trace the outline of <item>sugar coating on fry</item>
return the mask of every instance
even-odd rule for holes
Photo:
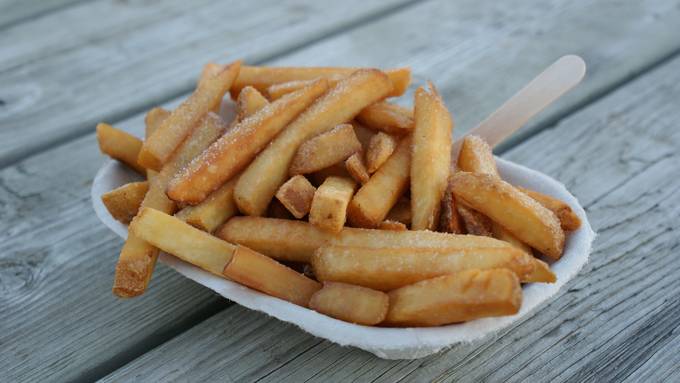
[[[334,318],[353,323],[365,325],[375,325],[383,321],[387,313],[389,302],[389,296],[383,292],[359,286],[341,283],[331,282],[325,282],[322,289],[318,291],[312,296],[309,304],[310,308],[314,310]]]
[[[309,222],[314,225],[328,231],[337,233],[341,231],[345,223],[347,207],[355,189],[356,184],[352,179],[337,177],[328,177],[316,191],[313,198],[309,215]]]
[[[413,131],[414,127],[414,118],[413,111],[408,108],[387,102],[381,102],[370,105],[366,108],[357,116],[357,120],[366,126],[372,129],[385,132],[390,134],[399,135],[407,134]]]
[[[328,167],[343,161],[353,154],[356,153],[362,149],[361,144],[358,140],[351,124],[340,124],[334,128],[310,139],[303,143],[298,149],[291,163],[289,170],[289,175],[306,174],[311,173]]]
[[[496,165],[495,159],[493,156],[492,150],[488,143],[478,136],[472,135],[468,135],[463,138],[457,161],[457,167],[462,171],[487,174],[500,177]]]
[[[278,298],[283,299],[301,306],[306,307],[314,293],[321,289],[321,284],[289,268],[266,256],[242,246],[238,246],[235,251],[230,261],[223,269],[223,275],[239,283]]]
[[[303,217],[309,213],[316,189],[303,175],[298,175],[291,178],[280,187],[276,194],[276,198],[287,208],[290,213],[298,219]]]
[[[373,136],[370,141],[366,153],[366,157],[367,169],[370,174],[372,174],[380,168],[392,154],[398,145],[398,139],[390,135],[383,132],[379,132]]]
[[[553,259],[559,259],[563,252],[565,236],[558,219],[555,214],[518,189],[492,175],[463,172],[457,172],[452,177],[453,191],[457,198],[462,200],[468,205],[501,225],[520,240]]]
[[[403,231],[408,230],[407,226],[403,223],[398,221],[387,220],[383,220],[378,227],[379,230],[384,230]]]
[[[522,290],[516,275],[507,269],[494,269],[490,270],[470,270],[422,281],[390,292],[390,307],[385,323],[390,325],[407,326],[435,326],[466,321],[484,317],[510,315],[516,314],[520,309],[522,298]]]
[[[459,216],[467,234],[482,236],[493,236],[493,222],[488,217],[461,203],[457,203],[456,208]]]
[[[154,107],[146,114],[144,119],[145,125],[145,136],[146,138],[150,137],[165,119],[170,115],[170,111],[160,107]]]
[[[101,152],[129,166],[141,174],[145,174],[145,168],[137,162],[137,156],[143,144],[141,140],[121,130],[115,128],[108,124],[101,123],[96,126],[96,132],[97,138]]]
[[[363,159],[363,156],[361,152],[355,153],[346,160],[345,161],[345,167],[348,172],[353,179],[357,182],[363,185],[370,179],[370,174],[369,174]]]
[[[449,113],[441,98],[432,84],[430,82],[430,93],[421,87],[416,91],[415,100],[415,124],[413,134],[413,142],[411,156],[411,175],[412,230],[435,230],[438,224],[442,198],[447,187],[450,170],[450,158],[451,154],[453,122]]]
[[[426,231],[392,231],[344,227],[340,233],[330,233],[306,222],[260,217],[238,216],[232,218],[223,225],[215,234],[224,240],[246,246],[276,259],[303,262],[307,262],[319,247],[330,245],[381,248],[415,247],[460,249],[497,247],[510,248],[511,244],[489,237],[483,237],[467,235],[458,235]]]
[[[534,258],[530,255],[513,247],[455,249],[403,247],[395,248],[375,248],[334,246],[320,247],[311,259],[311,263],[315,276],[321,281],[331,281],[349,283],[384,291],[388,291],[426,279],[470,269],[484,269],[505,268],[514,272],[521,281],[526,281],[527,277],[533,273],[535,267]]]
[[[282,130],[318,97],[327,90],[327,84],[325,80],[320,80],[297,92],[288,95],[270,104],[263,107],[257,112],[241,121],[229,130],[205,151],[197,157],[179,174],[171,182],[168,189],[168,194],[173,200],[195,204],[200,202],[207,197],[209,193],[218,188],[224,183],[232,178],[249,164],[262,149]]]
[[[259,154],[241,176],[237,184],[235,196],[239,210],[249,215],[262,215],[279,187],[285,181],[291,161],[300,145],[309,138],[331,129],[341,123],[348,122],[364,107],[385,97],[393,89],[389,79],[384,73],[377,70],[359,70],[337,84],[321,97],[272,141],[268,147]]]
[[[410,174],[409,169],[411,158],[410,138],[403,138],[392,155],[357,192],[350,203],[348,210],[348,220],[354,227],[375,228],[383,221],[390,210],[407,188]]]
[[[146,180],[141,182],[134,182],[123,185],[106,193],[101,196],[102,201],[113,218],[125,224],[129,223],[137,213],[142,202],[148,190],[149,186]]]
[[[228,219],[237,214],[238,210],[233,198],[233,193],[235,185],[235,179],[228,182],[208,196],[204,201],[197,205],[193,206],[188,206],[177,212],[175,216],[183,220],[193,226],[210,233],[216,229]]]
[[[568,204],[556,198],[539,192],[524,188],[518,187],[518,189],[525,193],[545,207],[552,211],[557,216],[560,221],[562,229],[566,231],[573,231],[579,228],[581,224],[580,218],[574,212]]]
[[[261,93],[251,86],[247,86],[241,90],[236,101],[237,109],[237,119],[240,121],[249,116],[254,114],[265,106],[269,104],[269,102]]]
[[[200,81],[196,90],[164,120],[155,132],[145,141],[139,154],[138,162],[148,168],[159,170],[163,163],[167,162],[178,147],[196,126],[199,120],[221,103],[222,98],[238,75],[241,62],[237,61],[226,67],[207,81]]]

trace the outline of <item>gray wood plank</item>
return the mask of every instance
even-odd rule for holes
[[[58,9],[87,0],[52,0],[48,1],[32,0],[0,0],[0,30],[15,25],[43,16]]]
[[[523,322],[485,341],[455,347],[437,355],[415,361],[384,361],[357,349],[339,347],[305,334],[293,326],[267,320],[264,315],[233,306],[141,357],[107,377],[104,381],[116,381],[134,378],[153,381],[234,379],[272,381],[502,381],[617,381],[630,376],[662,349],[672,345],[680,328],[677,322],[680,269],[677,258],[680,205],[680,180],[675,176],[680,159],[680,131],[676,129],[680,114],[675,101],[680,97],[680,57],[624,87],[511,150],[505,157],[547,173],[564,182],[582,201],[599,236],[589,264],[555,299]],[[258,331],[246,331],[228,339],[221,339],[220,330],[233,322],[258,324]],[[680,357],[675,353],[656,360],[657,376],[668,376],[680,362]]]
[[[115,121],[191,90],[202,65],[211,60],[227,61],[242,57],[249,62],[258,62],[352,28],[408,4],[414,0],[322,2],[308,2],[300,0],[285,2],[270,0],[256,4],[249,2],[185,2],[181,7],[174,4],[165,7],[159,3],[96,2],[68,12],[65,20],[59,11],[40,21],[41,30],[58,29],[65,21],[69,27],[56,35],[78,34],[82,43],[71,47],[67,41],[55,48],[45,49],[46,55],[38,57],[30,56],[30,61],[0,70],[0,125],[0,166],[4,166],[52,145],[88,133],[97,122],[103,120]],[[20,25],[13,31],[14,35],[33,34],[31,22]],[[115,22],[116,27],[106,29],[107,21],[98,26],[98,18],[110,18]],[[51,38],[41,38],[39,46],[49,45]],[[12,47],[12,40],[5,40],[0,49]],[[127,14],[138,12],[137,6],[141,16],[128,18]],[[15,49],[27,49],[25,44]]]

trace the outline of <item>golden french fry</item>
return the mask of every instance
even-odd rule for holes
[[[378,227],[379,230],[384,230],[403,231],[408,230],[407,226],[404,223],[396,221],[386,220],[382,222],[381,222],[379,226]]]
[[[145,137],[149,138],[166,118],[170,115],[170,111],[160,107],[153,107],[145,116]]]
[[[251,86],[248,86],[243,88],[239,94],[236,102],[238,111],[236,120],[241,121],[250,116],[269,104],[269,102],[261,93]]]
[[[457,199],[461,200],[472,208],[480,212],[499,224],[520,240],[553,259],[557,259],[561,257],[564,246],[565,236],[559,221],[553,212],[544,207],[527,195],[506,182],[492,175],[463,172],[456,172],[452,177],[453,191]]]
[[[364,153],[368,148],[371,138],[375,135],[374,131],[362,125],[354,120],[351,123],[354,128],[357,137],[362,146]]]
[[[280,185],[284,182],[291,162],[299,146],[309,138],[331,129],[338,124],[350,121],[363,107],[383,98],[391,91],[392,86],[387,75],[377,70],[359,70],[341,81],[313,104],[272,141],[268,147],[260,153],[240,177],[236,187],[235,198],[240,211],[246,214],[258,216],[263,214]]]
[[[574,212],[568,204],[556,198],[542,193],[521,187],[516,187],[521,191],[528,195],[539,203],[553,212],[559,218],[562,229],[566,231],[573,231],[579,228],[581,224],[581,220]]]
[[[134,182],[123,185],[106,193],[101,196],[102,201],[113,218],[125,224],[129,223],[137,213],[142,202],[150,186],[146,180],[142,182]]]
[[[386,220],[394,221],[403,223],[407,227],[411,224],[411,204],[410,199],[405,197],[401,197],[387,215]]]
[[[319,67],[265,67],[243,66],[235,83],[231,90],[232,98],[236,97],[242,88],[249,85],[254,87],[261,92],[265,92],[272,101],[286,94],[297,90],[307,85],[312,80],[319,78],[327,78],[333,86],[338,82],[343,80],[357,71],[365,68]],[[387,96],[392,97],[401,96],[409,86],[411,79],[411,72],[409,67],[385,70],[393,88]],[[282,85],[274,87],[277,83]]]
[[[328,316],[348,322],[366,325],[375,325],[383,321],[387,313],[389,302],[388,295],[383,292],[370,289],[364,287],[341,283],[329,282],[325,282],[322,289],[316,292],[311,298],[309,306],[312,309]]]
[[[308,106],[317,98],[327,90],[327,82],[323,79],[303,89],[280,99],[273,103],[266,106],[253,115],[245,119],[229,130],[171,181],[167,193],[172,200],[196,204],[205,199],[209,193],[218,188],[245,168],[266,145]]]
[[[521,281],[526,281],[527,277],[533,273],[535,267],[532,256],[513,247],[459,249],[402,247],[398,248],[376,248],[330,246],[319,248],[310,261],[317,280],[349,283],[384,291],[388,291],[434,277],[472,269],[485,269],[506,268],[514,272]]]
[[[345,223],[347,207],[356,187],[356,183],[349,178],[329,177],[323,183],[314,194],[309,215],[309,222],[314,225],[330,232],[336,233],[341,231]]]
[[[415,124],[413,134],[413,143],[411,155],[411,175],[412,230],[434,230],[438,224],[442,198],[446,190],[450,169],[450,160],[452,141],[451,137],[453,125],[452,119],[441,98],[432,84],[430,82],[430,93],[421,87],[415,93]]]
[[[383,132],[379,132],[373,136],[370,141],[366,153],[366,157],[367,169],[370,174],[372,174],[382,166],[392,154],[398,145],[398,139],[390,135]]]
[[[214,234],[225,240],[246,246],[276,259],[290,261],[307,262],[319,247],[331,245],[378,248],[397,248],[402,247],[423,248],[439,248],[444,247],[450,249],[485,248],[494,247],[511,248],[511,244],[489,237],[483,237],[468,235],[458,235],[425,231],[394,231],[363,229],[344,227],[340,233],[330,233],[306,222],[270,218],[237,216],[230,219]]]
[[[484,317],[510,315],[516,314],[520,308],[522,300],[522,290],[517,277],[514,273],[506,269],[493,269],[491,270],[469,270],[422,281],[400,288],[389,293],[390,307],[385,323],[396,326],[434,326],[467,321]]]
[[[363,109],[356,118],[366,126],[374,130],[382,131],[389,134],[402,135],[412,132],[414,128],[414,118],[413,111],[408,108],[387,102],[380,102],[371,105]]]
[[[218,64],[213,62],[209,62],[203,66],[203,67],[197,86],[201,86],[201,83],[208,82],[212,80],[214,76],[218,75],[225,67],[225,65]],[[210,110],[216,113],[219,113],[221,108],[221,102],[217,104]],[[150,135],[145,136],[149,137]]]
[[[316,189],[303,175],[298,175],[291,178],[280,187],[276,194],[276,197],[288,210],[294,216],[299,219],[303,217],[309,213]]]
[[[545,262],[536,258],[533,258],[534,268],[533,272],[527,276],[525,282],[537,282],[554,283],[557,279],[555,274],[551,270],[549,265]]]
[[[402,140],[393,154],[366,183],[359,190],[352,199],[348,208],[348,220],[355,227],[375,228],[384,220],[390,210],[407,188],[410,173],[411,139],[407,137]]]
[[[532,254],[532,250],[531,247],[521,241],[500,225],[492,221],[491,230],[494,238],[504,241],[509,243],[515,247],[527,253],[528,254]]]
[[[275,297],[306,307],[314,293],[321,289],[321,284],[287,267],[264,255],[242,246],[238,246],[234,252],[232,257],[223,270],[223,275],[241,284]]]
[[[343,161],[353,154],[356,153],[362,149],[361,144],[358,140],[351,124],[341,124],[326,132],[312,138],[303,143],[298,149],[291,163],[289,170],[290,175],[306,174],[318,171],[336,164]]]
[[[456,205],[456,209],[465,229],[465,233],[480,236],[493,236],[493,223],[489,218],[466,205],[458,201]]]
[[[460,234],[464,232],[463,223],[462,223],[457,210],[457,204],[449,182],[441,202],[441,209],[439,227],[439,231],[456,234]],[[410,205],[409,207],[409,213],[410,211]]]
[[[366,167],[363,160],[363,156],[361,152],[356,152],[345,161],[345,167],[347,171],[354,180],[362,185],[366,183],[371,178]]]
[[[177,148],[185,139],[203,117],[221,103],[222,98],[232,84],[239,72],[240,62],[236,61],[225,68],[207,81],[200,81],[198,86],[192,95],[191,95],[164,120],[158,128],[144,143],[138,157],[138,162],[147,168],[158,170],[168,161]]]
[[[227,220],[239,212],[233,198],[233,193],[236,181],[231,180],[209,195],[204,201],[197,205],[193,206],[187,206],[175,214],[175,216],[193,226],[210,233],[216,229]]]
[[[142,141],[128,133],[115,128],[108,124],[101,123],[96,126],[96,134],[100,149],[102,153],[129,166],[141,174],[146,174],[146,169],[137,162],[137,157],[142,145]]]
[[[143,208],[138,215],[129,226],[129,231],[142,240],[165,252],[212,273],[221,276],[224,268],[230,261],[236,249],[236,246],[212,236],[205,232],[195,228],[175,217],[151,208]]]
[[[461,171],[486,174],[500,177],[496,165],[491,148],[481,137],[473,135],[468,135],[463,138],[457,161],[457,166]]]

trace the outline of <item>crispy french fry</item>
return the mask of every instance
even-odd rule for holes
[[[375,228],[383,221],[390,210],[407,188],[410,173],[411,147],[411,139],[407,137],[402,140],[393,154],[366,183],[361,187],[352,200],[348,208],[348,220],[355,227]]]
[[[465,172],[456,172],[452,177],[453,191],[457,199],[461,200],[474,209],[482,213],[501,225],[520,240],[553,259],[557,259],[561,257],[564,246],[565,236],[559,221],[553,212],[544,207],[527,195],[506,182],[491,175]]]
[[[345,223],[347,207],[356,187],[356,184],[351,178],[329,177],[323,183],[316,191],[313,198],[309,215],[309,221],[310,223],[327,231],[336,233],[341,231]]]
[[[412,230],[434,230],[438,225],[442,198],[446,190],[450,169],[450,157],[452,142],[451,136],[453,125],[452,119],[441,98],[432,84],[429,83],[430,93],[421,87],[416,91],[415,100],[415,124],[413,134],[413,143],[411,155],[411,174]]]
[[[375,132],[359,123],[355,120],[351,122],[351,123],[354,128],[357,137],[362,146],[364,153],[368,148],[369,143]]]
[[[500,178],[493,155],[491,147],[479,136],[469,135],[463,138],[457,161],[457,166],[461,171],[486,174],[492,175]]]
[[[581,220],[574,212],[568,204],[558,199],[548,195],[524,188],[518,187],[518,189],[528,195],[539,203],[553,212],[559,218],[562,229],[566,231],[573,231],[579,228],[581,224]]]
[[[289,268],[266,256],[242,246],[238,246],[223,271],[223,275],[239,283],[272,296],[306,307],[314,293],[321,289],[321,284]]]
[[[129,223],[137,213],[142,202],[149,188],[148,181],[134,182],[123,185],[102,195],[101,197],[102,201],[113,218],[125,224]]]
[[[379,102],[364,108],[361,113],[357,116],[357,120],[372,129],[385,132],[389,134],[398,135],[403,135],[412,132],[414,128],[414,118],[413,111],[405,107],[387,102]]]
[[[408,230],[407,226],[401,222],[388,220],[383,220],[378,227],[379,230],[387,230],[400,231],[404,231]]]
[[[522,298],[522,290],[516,275],[507,269],[494,269],[490,270],[469,270],[450,275],[442,276],[416,283],[390,292],[390,307],[385,323],[390,325],[401,326],[435,326],[466,321],[484,317],[509,315],[516,314],[520,309]]]
[[[441,202],[441,209],[439,227],[439,231],[448,233],[459,234],[464,232],[464,228],[458,213],[456,200],[449,182]],[[409,207],[409,213],[410,211],[410,205]]]
[[[203,66],[203,67],[197,86],[201,86],[201,83],[211,81],[213,77],[219,74],[225,67],[225,65],[218,64],[213,62],[209,62]],[[221,107],[221,102],[215,105],[211,110],[212,111],[219,114]],[[150,135],[145,136],[149,137]]]
[[[535,266],[532,256],[511,246],[499,248],[448,249],[444,248],[376,248],[329,246],[319,248],[311,260],[311,265],[318,280],[348,283],[384,291],[388,291],[434,277],[472,269],[485,269],[506,268],[514,272],[521,281],[526,281],[527,277],[533,273]]]
[[[236,181],[231,180],[209,195],[204,201],[197,205],[193,206],[187,206],[175,214],[175,216],[193,226],[210,233],[216,229],[227,220],[239,212],[233,198],[233,193]]]
[[[379,132],[373,136],[370,141],[366,153],[366,157],[367,169],[370,174],[372,174],[382,166],[392,154],[396,148],[399,140],[395,137],[383,132]]]
[[[521,241],[500,225],[496,223],[492,222],[491,229],[494,238],[507,242],[519,249],[526,252],[528,254],[532,254],[532,251],[531,247]]]
[[[142,145],[142,141],[126,132],[115,128],[110,125],[103,123],[99,123],[96,128],[96,132],[97,138],[101,152],[129,166],[141,174],[146,174],[146,169],[137,162],[137,157]]]
[[[143,208],[128,228],[135,236],[164,251],[214,274],[221,276],[224,268],[230,261],[236,249],[236,246],[212,236],[205,232],[195,228],[175,217],[151,208]]]
[[[339,233],[330,233],[306,222],[258,217],[238,217],[230,218],[215,234],[224,240],[246,246],[276,259],[290,261],[307,262],[319,247],[330,245],[379,248],[420,247],[458,249],[499,247],[506,248],[511,248],[511,244],[492,238],[467,235],[458,235],[425,231],[390,231],[352,228],[346,227]]]
[[[161,124],[158,128],[144,143],[138,157],[138,162],[147,168],[158,170],[168,161],[176,150],[203,117],[221,103],[222,98],[232,84],[239,72],[240,62],[236,61],[206,81],[200,81],[198,86],[194,93],[170,114]]]
[[[366,325],[375,325],[383,321],[387,313],[389,305],[389,300],[388,295],[383,292],[370,289],[364,287],[341,283],[331,282],[325,282],[322,289],[318,291],[312,296],[309,304],[310,308],[314,310],[334,318],[348,322]]]
[[[331,130],[314,137],[303,143],[298,149],[291,163],[289,170],[290,175],[306,174],[318,171],[336,164],[343,161],[353,154],[356,153],[362,149],[361,144],[358,140],[351,124],[340,124]]]
[[[557,279],[555,274],[551,270],[549,265],[545,262],[536,258],[533,258],[534,267],[534,271],[526,277],[526,282],[537,282],[554,283]]]
[[[170,111],[160,107],[154,107],[146,114],[145,119],[145,136],[146,138],[150,137],[165,119],[170,115]]]
[[[359,70],[340,82],[320,98],[294,121],[261,152],[239,178],[236,188],[235,197],[239,210],[249,215],[262,215],[279,187],[285,180],[291,162],[299,146],[309,138],[322,133],[341,123],[350,121],[363,107],[383,98],[391,91],[392,84],[384,73],[376,70]]]
[[[231,90],[232,98],[236,97],[242,88],[249,85],[254,87],[261,92],[266,92],[270,99],[274,100],[286,94],[297,90],[307,85],[309,81],[322,77],[327,79],[334,85],[363,68],[319,67],[265,67],[243,66],[236,82]],[[387,96],[394,97],[402,95],[409,86],[411,79],[411,71],[408,67],[385,70],[393,88]],[[276,84],[282,85],[271,89]],[[283,83],[289,83],[284,86]]]
[[[269,104],[269,102],[261,93],[251,86],[247,86],[242,89],[236,101],[238,113],[237,114],[237,120],[241,121],[250,116]]]
[[[276,194],[276,197],[288,210],[294,216],[299,219],[303,217],[309,213],[316,189],[303,175],[298,175],[291,178],[280,187]]]
[[[347,171],[354,180],[362,185],[366,183],[370,178],[370,176],[363,160],[363,156],[361,152],[356,152],[345,161],[345,166]]]
[[[493,223],[489,218],[466,205],[457,201],[456,208],[459,216],[467,234],[483,236],[493,236]]]
[[[407,228],[411,222],[411,204],[410,199],[405,197],[401,197],[387,215],[386,220],[394,221],[403,223]]]
[[[253,115],[240,122],[226,133],[209,148],[194,160],[179,174],[171,182],[167,192],[169,197],[174,200],[194,204],[201,202],[211,192],[236,175],[250,163],[257,154],[261,150],[283,129],[317,98],[327,90],[327,82],[323,79],[303,89],[278,100],[261,109]]]

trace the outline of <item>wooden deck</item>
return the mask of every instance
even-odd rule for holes
[[[110,0],[76,1],[0,0],[0,382],[43,381],[323,381],[680,381],[680,237],[680,0],[606,1],[452,1],[275,1],[247,2]],[[144,111],[155,104],[173,105],[190,90],[204,62],[242,57],[249,63],[280,65],[411,65],[417,85],[430,78],[437,84],[456,120],[456,136],[468,130],[557,57],[567,53],[581,54],[590,70],[579,88],[540,115],[498,151],[503,157],[541,171],[565,183],[585,207],[598,235],[589,265],[552,300],[527,319],[493,337],[418,360],[387,361],[353,348],[340,347],[309,335],[294,327],[233,304],[160,265],[147,294],[136,300],[117,300],[109,291],[121,241],[95,218],[89,198],[90,182],[105,158],[99,154],[93,133],[95,123],[103,120],[128,129],[141,123]]]

